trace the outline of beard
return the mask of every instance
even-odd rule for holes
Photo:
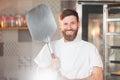
[[[77,36],[78,28],[75,30],[70,29],[72,30],[66,30],[62,31],[62,34],[65,40],[69,41],[73,41],[76,37]],[[74,33],[71,35],[66,34],[66,31],[72,31]]]

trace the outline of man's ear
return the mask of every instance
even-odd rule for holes
[[[59,28],[61,31],[62,24],[60,19],[59,22]]]
[[[78,21],[78,29],[80,26],[80,21]]]

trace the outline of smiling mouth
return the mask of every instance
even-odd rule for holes
[[[70,30],[65,32],[67,33],[66,34],[70,35],[71,33],[72,35],[74,31]]]

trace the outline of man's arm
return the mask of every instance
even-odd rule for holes
[[[103,80],[103,75],[102,68],[100,67],[94,67],[93,70],[92,74],[90,74],[92,75],[88,77],[83,79],[67,79],[67,78],[63,76],[58,80]]]
[[[74,79],[77,80],[103,80],[103,75],[102,68],[100,67],[94,67],[93,70],[92,74],[90,74],[92,75],[88,77],[83,79]]]
[[[103,80],[103,75],[102,68],[100,67],[94,67],[93,70],[92,75],[88,78],[91,78],[87,80]]]

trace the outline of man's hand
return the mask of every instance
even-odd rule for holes
[[[50,55],[52,56],[51,67],[55,70],[59,70],[60,66],[60,61],[58,57],[53,54]]]
[[[71,80],[63,76],[60,76],[59,78],[58,76],[58,80]]]

